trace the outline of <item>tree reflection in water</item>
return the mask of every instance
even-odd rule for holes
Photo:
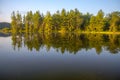
[[[102,51],[104,49],[108,51],[113,54],[115,54],[119,52],[120,50],[120,35],[114,34],[83,34],[67,33],[62,33],[64,34],[56,33],[37,33],[31,34],[32,33],[28,33],[24,34],[12,34],[12,44],[15,51],[17,47],[19,49],[25,46],[29,49],[28,50],[32,51],[34,49],[37,51],[39,51],[41,48],[46,47],[47,52],[48,50],[49,52],[50,48],[54,48],[56,51],[60,51],[63,55],[66,50],[67,52],[76,54],[79,51],[83,49],[87,50],[86,51],[91,49],[93,48],[95,49],[97,54],[100,54]]]

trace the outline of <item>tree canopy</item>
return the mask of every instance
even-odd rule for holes
[[[27,14],[22,17],[20,13],[19,12],[15,13],[14,10],[11,16],[11,20],[12,32],[21,32],[23,31],[27,33],[40,32],[72,32],[81,31],[98,32],[106,31],[115,32],[119,32],[120,30],[120,12],[118,11],[113,12],[108,14],[109,15],[105,15],[103,11],[101,10],[100,9],[96,15],[95,15],[88,13],[85,14],[81,13],[76,7],[76,9],[68,11],[67,11],[64,9],[63,8],[60,12],[59,10],[52,14],[49,11],[44,15],[38,11],[37,10],[34,14],[32,11],[28,11]]]

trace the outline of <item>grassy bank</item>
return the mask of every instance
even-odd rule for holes
[[[109,32],[81,32],[79,33],[83,33],[90,34],[88,33],[95,34],[120,34],[120,32],[111,32],[107,31]]]
[[[120,32],[114,32],[106,31],[98,32],[90,31],[92,32],[88,31],[80,31],[80,30],[69,32],[71,31],[63,31],[59,30],[61,31],[56,31],[46,32],[45,30],[44,33],[51,33],[51,32],[54,33],[59,33],[63,34],[64,33],[69,33],[82,34],[120,34]],[[0,32],[5,33],[12,33],[11,29],[7,28],[2,28],[4,29],[0,29]],[[26,33],[25,30],[23,30],[19,33]],[[43,33],[43,32],[39,31],[39,33]]]

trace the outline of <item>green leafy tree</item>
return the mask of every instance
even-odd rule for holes
[[[40,11],[36,11],[36,13],[34,13],[33,18],[34,31],[34,32],[38,32],[39,28],[42,24],[42,17],[40,13],[38,12]]]
[[[46,17],[45,15],[43,23],[44,25],[44,31],[47,32],[51,32],[52,28],[52,17],[49,11],[46,13]]]
[[[83,25],[83,21],[82,12],[81,14],[77,8],[75,10],[75,19],[76,23],[75,28],[77,30],[81,29],[81,30],[85,27],[81,25]]]
[[[63,8],[61,12],[61,21],[62,19],[61,26],[61,30],[65,30],[66,31],[67,30],[68,22],[67,17],[67,13],[65,9]]]
[[[87,14],[83,15],[84,20],[83,23],[84,29],[86,32],[90,23],[90,21],[92,14],[91,14],[87,12]]]
[[[54,15],[53,13],[52,20],[52,30],[56,31],[60,30],[62,20],[61,19],[60,12],[58,10]]]
[[[91,31],[95,31],[98,32],[103,31],[105,25],[104,18],[104,14],[102,10],[99,10],[96,16],[92,16],[90,20],[89,30]]]
[[[34,30],[33,25],[33,14],[31,10],[28,15],[29,21],[29,32],[33,32],[33,28]]]
[[[105,27],[104,16],[104,12],[101,10],[99,10],[96,17],[96,27],[97,31],[100,31],[98,32],[103,31],[104,25]]]
[[[13,10],[11,17],[11,28],[13,33],[16,33],[17,31],[17,19],[14,11]]]
[[[96,17],[94,16],[93,15],[90,19],[90,24],[88,28],[88,31],[96,31]]]
[[[75,29],[76,23],[76,22],[75,18],[76,20],[75,13],[73,10],[69,10],[71,11],[68,13],[68,19],[69,17],[68,22],[68,28],[67,26],[68,30],[69,31],[73,31]]]
[[[25,18],[25,29],[27,33],[32,32],[33,32],[33,16],[32,11],[28,12],[27,13],[27,14]]]
[[[110,29],[108,30],[115,32],[116,31],[120,31],[120,12],[113,12],[111,15],[110,25]]]
[[[18,11],[16,15],[15,12],[13,12],[11,17],[12,21],[11,20],[12,32],[15,33],[22,32],[22,18],[20,13]]]
[[[16,24],[18,32],[22,32],[22,17],[20,13],[18,11],[16,16],[17,20],[16,19],[17,22],[17,26]]]

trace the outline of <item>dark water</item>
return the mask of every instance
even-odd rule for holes
[[[0,80],[120,80],[120,35],[115,35],[89,34],[58,34],[54,33],[55,34],[14,34],[11,36],[1,36],[0,39]]]

